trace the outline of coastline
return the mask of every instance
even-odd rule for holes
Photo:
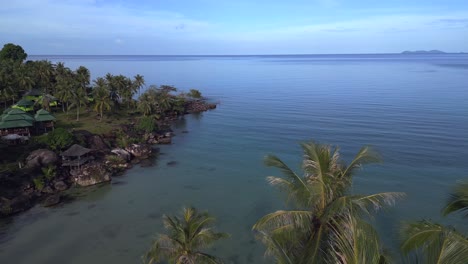
[[[152,165],[152,160],[157,157],[158,150],[154,145],[171,144],[174,134],[171,127],[176,120],[188,114],[204,112],[216,108],[216,104],[210,103],[203,99],[187,101],[184,113],[167,117],[160,121],[157,130],[142,133],[135,130],[136,122],[135,117],[131,118],[118,126],[125,135],[139,138],[139,143],[131,143],[124,147],[119,146],[117,133],[121,130],[115,130],[106,134],[92,133],[86,130],[78,129],[72,129],[71,133],[84,147],[90,150],[90,161],[78,168],[63,168],[59,154],[47,149],[35,149],[25,160],[25,166],[14,172],[0,172],[0,185],[5,187],[8,191],[3,190],[0,199],[0,218],[7,218],[23,212],[39,204],[45,207],[54,206],[68,200],[67,192],[74,188],[83,188],[111,182],[113,177],[118,177],[137,164],[144,167]],[[35,177],[42,169],[52,165],[57,166],[56,176],[46,183],[37,183]]]

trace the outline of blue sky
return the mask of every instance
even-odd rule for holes
[[[153,0],[120,1],[116,0],[24,0],[20,1],[5,1],[0,6],[0,45],[11,42],[22,45],[29,54],[159,54],[163,55],[182,54],[315,54],[338,53],[388,53],[406,50],[438,49],[450,52],[468,51],[468,1],[464,0],[396,0],[388,1],[366,0],[291,0],[287,1],[263,0],[167,0],[163,1]]]

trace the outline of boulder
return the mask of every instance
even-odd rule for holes
[[[32,207],[33,203],[31,201],[32,197],[25,195],[20,195],[12,199],[3,198],[5,197],[0,198],[0,216],[6,216],[14,214],[19,212],[24,211]]]
[[[170,137],[166,137],[158,139],[158,143],[161,144],[171,144],[172,140],[172,138]]]
[[[49,186],[45,186],[41,191],[41,192],[50,194],[54,193],[54,190]]]
[[[127,151],[123,149],[119,148],[116,148],[110,151],[115,154],[121,158],[126,161],[130,161],[131,159],[131,154]]]
[[[134,156],[138,158],[147,157],[151,154],[152,150],[151,146],[146,144],[131,144],[131,145],[125,148],[125,150],[132,154]]]
[[[42,203],[43,206],[48,207],[55,205],[59,203],[60,203],[61,198],[59,194],[55,194],[55,195],[48,196]]]
[[[58,157],[53,151],[46,149],[37,149],[39,150],[32,151],[26,159],[26,168],[35,169],[35,168],[46,167],[49,165],[52,165],[58,162]]]
[[[104,142],[103,138],[99,135],[93,135],[87,138],[88,147],[89,146],[93,149],[99,151],[107,151],[109,150],[109,146]]]
[[[63,191],[67,189],[68,189],[68,188],[67,184],[63,181],[58,181],[54,183],[54,188],[59,191]]]
[[[111,181],[111,175],[106,169],[103,164],[94,162],[83,165],[80,169],[75,169],[70,171],[72,178],[73,182],[80,186],[88,186]]]

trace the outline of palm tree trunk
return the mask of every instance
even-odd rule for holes
[[[80,104],[78,104],[77,107],[77,117],[76,121],[79,121],[79,116],[80,108]]]

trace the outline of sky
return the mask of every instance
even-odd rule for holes
[[[193,55],[292,54],[341,54],[364,53],[398,53],[405,50],[429,50],[436,49],[448,52],[468,52],[468,0],[462,0],[285,0],[136,0],[132,1],[108,0],[0,0],[0,45],[14,43],[22,46],[28,54],[43,55]]]

